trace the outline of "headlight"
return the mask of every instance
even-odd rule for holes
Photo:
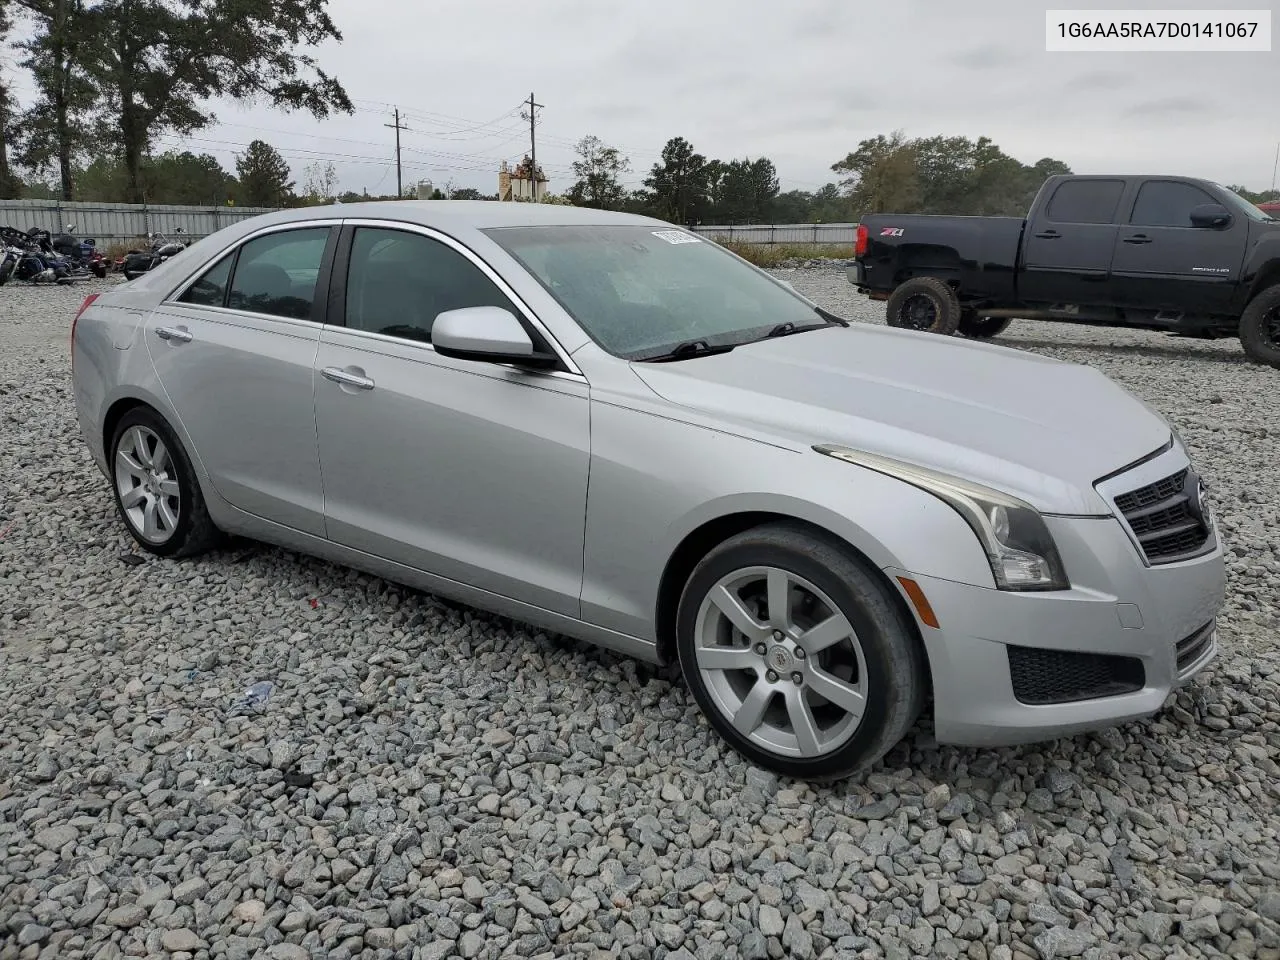
[[[922,467],[836,445],[814,446],[817,452],[889,475],[929,492],[946,502],[968,522],[984,548],[997,586],[1009,591],[1062,590],[1070,586],[1052,536],[1038,511],[1023,501],[999,491]]]

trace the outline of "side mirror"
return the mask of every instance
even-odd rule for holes
[[[1190,215],[1191,222],[1194,227],[1215,228],[1227,226],[1232,222],[1232,216],[1225,206],[1217,203],[1206,203],[1198,205],[1191,210]]]
[[[457,309],[440,313],[432,324],[431,341],[434,350],[443,356],[459,359],[542,368],[553,367],[557,362],[556,355],[537,352],[529,335],[516,317],[509,311],[499,307],[483,306]]]

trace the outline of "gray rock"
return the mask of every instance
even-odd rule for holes
[[[161,937],[161,943],[165,950],[172,952],[194,952],[201,948],[201,939],[195,932],[188,929],[165,930]]]
[[[762,905],[759,910],[758,929],[765,936],[779,936],[783,933],[784,927],[782,916],[776,907],[768,905]]]
[[[1080,956],[1097,943],[1097,938],[1086,930],[1069,928],[1064,926],[1055,926],[1034,938],[1034,943],[1043,960],[1052,960],[1059,957],[1075,957]]]

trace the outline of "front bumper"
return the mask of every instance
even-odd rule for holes
[[[943,743],[989,746],[1042,741],[1109,726],[1152,715],[1160,709],[1171,692],[1206,667],[1218,653],[1216,618],[1225,598],[1225,567],[1220,544],[1210,553],[1184,562],[1155,567],[1144,566],[1119,520],[1108,518],[1047,518],[1074,587],[1067,591],[1015,593],[889,570],[889,576],[914,578],[932,606],[939,628],[920,624],[932,672],[936,738]],[[1062,690],[1073,684],[1085,695],[1062,701]]]

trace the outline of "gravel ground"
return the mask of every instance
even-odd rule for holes
[[[241,544],[195,562],[138,561],[77,433],[72,406],[67,337],[70,318],[85,290],[0,289],[0,698],[9,712],[0,729],[0,957],[529,958],[1011,958],[1216,956],[1280,958],[1280,660],[1276,639],[1280,591],[1280,372],[1246,364],[1236,343],[1177,340],[1159,335],[1020,321],[1001,339],[1012,346],[1096,365],[1171,416],[1201,461],[1230,547],[1230,599],[1222,620],[1224,651],[1214,671],[1174,697],[1159,718],[1094,735],[999,752],[938,748],[923,726],[864,780],[816,790],[750,768],[720,744],[674,676],[288,552]],[[803,291],[844,316],[880,323],[883,309],[856,296],[839,271],[781,271]],[[245,689],[258,681],[274,684],[266,702],[245,702]]]

